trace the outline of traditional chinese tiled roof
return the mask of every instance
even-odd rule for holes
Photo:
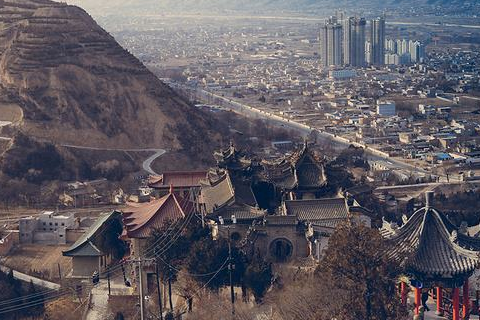
[[[320,164],[313,154],[309,149],[304,149],[304,152],[302,156],[296,163],[295,167],[295,171],[297,175],[298,185],[301,188],[317,188],[322,187],[326,185],[327,181],[325,174],[323,165]]]
[[[173,193],[169,193],[163,197],[145,204],[137,205],[139,204],[130,205],[123,212],[123,221],[129,238],[147,238],[154,229],[159,229],[163,227],[166,222],[173,222],[183,218],[193,210],[193,204],[186,199],[184,199]]]
[[[480,260],[479,253],[476,249],[468,249],[464,246],[471,240],[466,236],[460,236],[456,229],[440,211],[430,207],[425,207],[415,212],[409,220],[400,229],[393,229],[388,232],[383,233],[387,242],[390,246],[387,256],[392,259],[396,259],[404,263],[406,270],[421,279],[453,278],[469,276],[479,265]]]
[[[235,203],[240,204],[245,204],[253,207],[257,205],[257,201],[251,187],[251,181],[247,179],[240,178],[233,176],[231,180],[234,191]]]
[[[297,184],[297,180],[295,174],[294,169],[291,165],[291,163],[285,160],[278,162],[262,162],[264,169],[264,173],[266,180],[267,180],[275,185],[279,188],[289,190],[295,188]]]
[[[226,206],[235,204],[240,205],[247,205],[253,207],[257,205],[257,202],[253,193],[249,180],[244,180],[241,178],[233,177],[226,171],[220,171],[218,172],[213,172],[208,176],[212,179],[205,181],[201,191],[201,200],[204,204],[207,213],[212,213]]]
[[[312,221],[312,226],[315,231],[322,231],[322,228],[332,229],[335,230],[340,224],[345,222],[347,220],[343,219],[326,219],[322,220]]]
[[[213,181],[211,180],[204,185],[201,190],[201,200],[205,206],[205,209],[208,214],[226,205],[234,203],[235,198],[234,195],[235,195],[232,183],[229,175],[227,172],[223,172],[223,174],[218,176],[218,179]]]
[[[265,218],[266,222],[266,225],[282,225],[295,226],[298,224],[298,220],[296,216],[274,215],[276,216],[268,216]]]
[[[154,188],[168,188],[171,186],[178,188],[185,188],[200,187],[200,181],[206,178],[208,172],[204,171],[192,171],[190,172],[166,172],[161,175],[157,176],[151,176],[149,179],[149,187]]]
[[[234,205],[222,208],[216,211],[212,214],[207,217],[218,222],[218,217],[221,216],[225,222],[231,222],[232,218],[232,215],[235,215],[236,220],[240,223],[245,222],[251,223],[252,220],[261,219],[266,215],[265,211],[257,208],[246,205]]]
[[[299,189],[316,189],[324,187],[327,183],[327,180],[322,162],[309,147],[307,143],[305,143],[304,147],[289,157],[273,162],[263,161],[264,175],[265,179],[274,184],[278,187],[286,190]]]
[[[349,210],[345,198],[333,198],[329,199],[299,200],[284,201],[284,214],[289,215],[296,216],[299,221],[328,226],[335,226],[342,221],[346,221],[349,217]]]
[[[98,235],[103,229],[112,219],[116,219],[120,217],[120,213],[116,211],[113,211],[109,213],[102,214],[82,236],[73,244],[70,248],[63,252],[63,255],[71,257],[76,256],[92,257],[103,256],[104,254],[95,244],[95,240]]]
[[[218,151],[214,152],[214,157],[219,167],[227,169],[243,169],[248,167],[251,163],[251,161],[245,157],[243,153],[239,151],[231,143],[230,147],[225,150]]]

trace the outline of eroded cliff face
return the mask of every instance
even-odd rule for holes
[[[73,144],[98,147],[125,148],[164,148],[180,150],[190,143],[201,145],[215,136],[208,119],[205,115],[196,111],[153,75],[132,55],[125,50],[82,9],[77,7],[45,0],[0,0],[0,79],[3,92],[18,102],[24,110],[23,131],[35,137],[51,141],[56,144]]]

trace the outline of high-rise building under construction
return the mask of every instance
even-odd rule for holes
[[[369,60],[372,65],[376,65],[380,66],[385,64],[385,18],[383,17],[371,20],[370,33],[371,51],[370,53],[371,55]]]
[[[321,29],[321,53],[322,65],[325,67],[338,66],[342,65],[342,26],[338,22],[337,17],[331,17],[327,19]]]
[[[349,66],[358,67],[362,67],[366,65],[365,49],[366,35],[366,22],[365,18],[350,17],[343,20],[343,64]]]

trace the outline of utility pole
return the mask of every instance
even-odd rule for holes
[[[235,300],[235,296],[233,282],[233,275],[232,254],[231,242],[230,229],[231,225],[227,225],[228,247],[228,264],[229,276],[229,280],[231,295],[231,309],[232,319],[234,319],[235,311],[235,305],[234,307]],[[231,218],[233,225],[235,225],[237,221],[235,215],[232,215]],[[222,216],[219,216],[218,219],[221,225],[224,225],[224,220]]]
[[[143,285],[143,279],[142,272],[143,274],[142,265],[142,259],[141,257],[138,261],[139,265],[139,290],[140,308],[140,319],[142,320],[146,319],[144,317],[144,304]]]
[[[107,268],[107,275],[108,287],[109,297],[111,294],[111,290],[110,275],[110,268]]]
[[[163,320],[163,312],[162,299],[160,286],[159,275],[158,266],[158,262],[155,262],[156,279],[158,298],[159,310],[160,316],[160,320]]]
[[[229,255],[228,259],[229,263],[228,265],[229,275],[230,288],[231,294],[231,309],[232,319],[234,318],[235,312],[235,307],[234,305],[235,301],[235,297],[233,283],[232,277],[233,278],[232,272],[233,274],[232,265],[232,256],[231,243],[230,230],[230,226],[227,226],[228,234],[228,249]]]

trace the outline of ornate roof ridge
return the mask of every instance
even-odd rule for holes
[[[397,259],[402,259],[406,258],[406,266],[415,274],[419,273],[429,276],[436,276],[449,277],[457,275],[463,275],[471,273],[480,263],[479,251],[466,248],[459,241],[458,234],[458,230],[455,228],[450,231],[448,227],[452,225],[444,215],[436,209],[428,205],[416,211],[404,225],[393,232],[383,232],[382,234],[392,246],[386,253],[388,258]]]
[[[433,208],[429,208],[428,212],[426,213],[431,212],[434,213],[437,218],[436,221],[440,223],[441,223],[442,227],[444,227],[440,229],[440,231],[445,233],[445,236],[448,237],[448,242],[456,252],[464,254],[466,255],[470,255],[470,258],[474,258],[480,262],[480,257],[478,256],[478,252],[464,248],[458,244],[458,230],[455,230],[451,233],[449,233],[447,228],[444,222],[441,217],[439,211]],[[453,233],[455,233],[455,239],[453,239]]]

